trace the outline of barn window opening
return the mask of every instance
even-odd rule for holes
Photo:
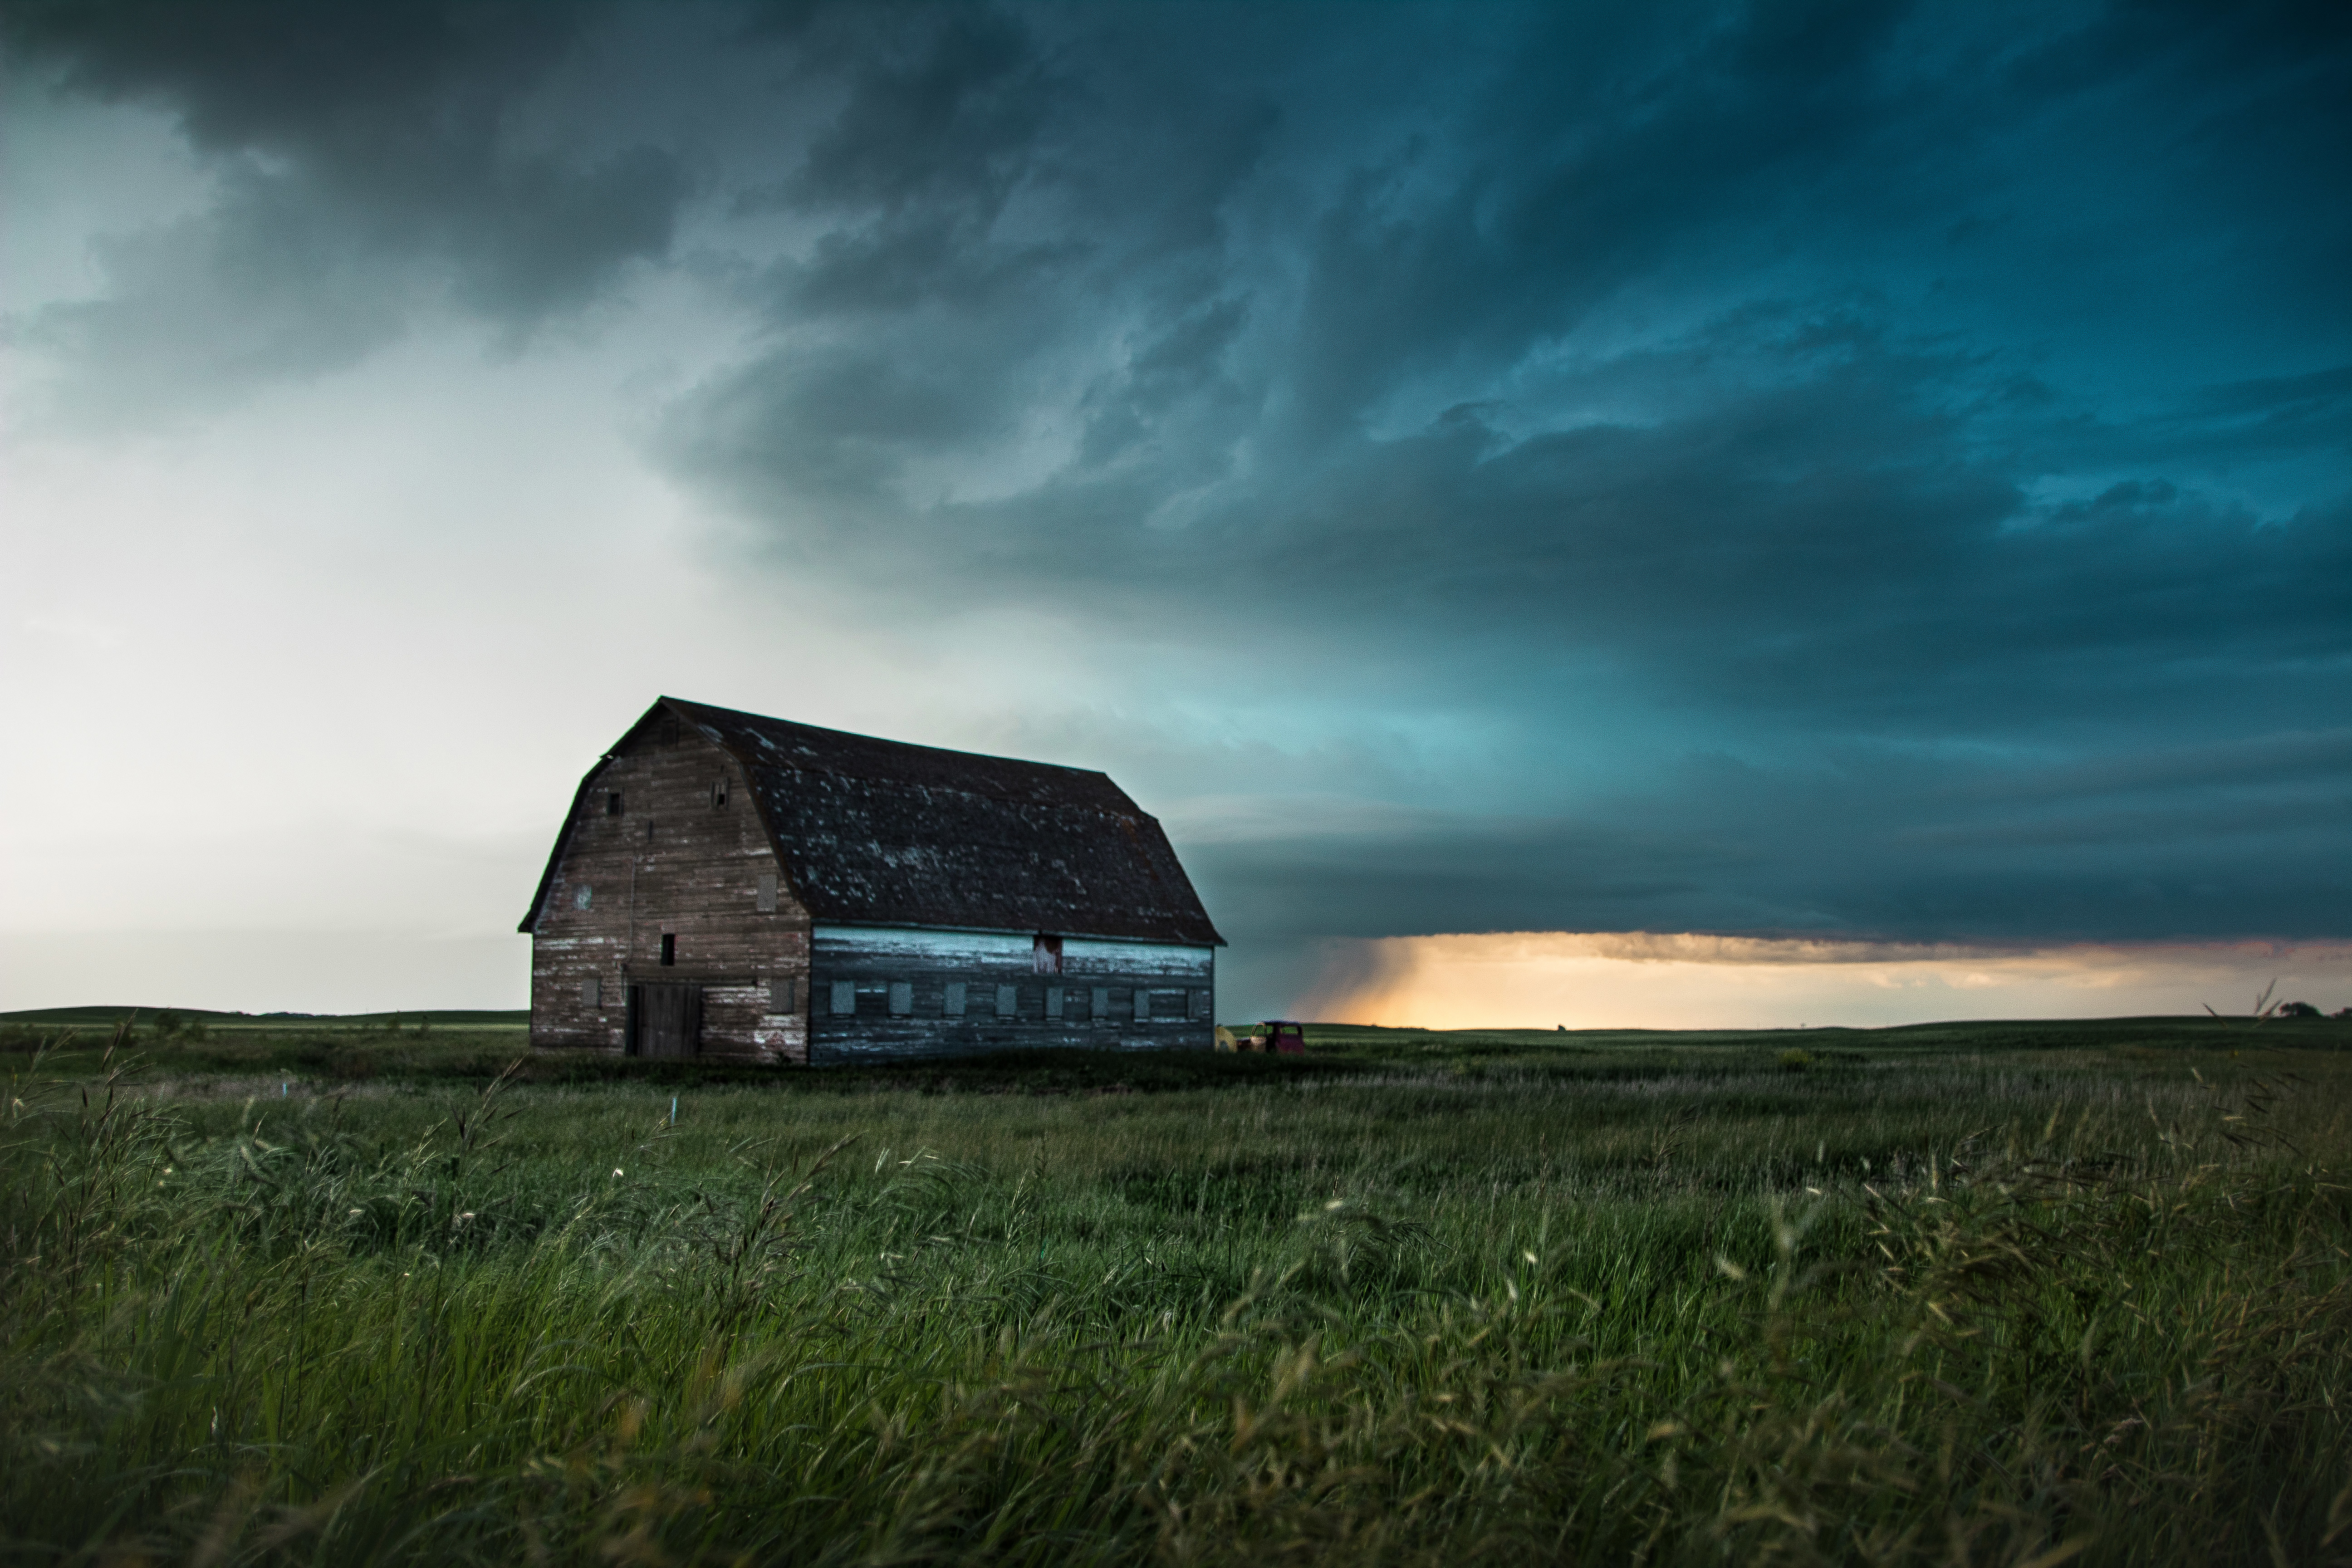
[[[606,798],[606,816],[619,816],[623,815],[623,795],[621,792],[607,792]]]
[[[655,837],[655,821],[649,817],[646,824],[646,840],[651,843]]]
[[[602,996],[601,977],[592,976],[583,980],[582,986],[582,1004],[588,1007],[593,1008],[602,1006]]]
[[[675,933],[664,933],[660,940],[659,963],[664,966],[674,966],[676,960],[676,946],[677,939]]]
[[[1110,1004],[1110,988],[1098,986],[1091,988],[1090,1007],[1090,1017],[1097,1022],[1108,1019]]]
[[[772,871],[759,873],[757,886],[757,910],[761,912],[773,912],[778,909],[779,874]]]
[[[1139,985],[1133,989],[1133,1016],[1136,1022],[1141,1023],[1150,1021],[1152,1016],[1150,993],[1146,987]]]
[[[712,789],[712,804],[714,808],[724,808],[728,804],[728,781],[722,777],[714,784]]]
[[[1038,932],[1033,942],[1033,973],[1043,975],[1057,975],[1062,973],[1063,956],[1063,937]]]
[[[909,1016],[913,1010],[913,989],[910,982],[893,981],[888,984],[887,997],[887,1010],[891,1016]]]
[[[582,884],[574,889],[572,901],[575,909],[584,910],[591,907],[593,893],[592,885]]]
[[[856,988],[855,981],[835,981],[831,984],[831,1013],[837,1016],[852,1016],[856,1013]]]
[[[1045,992],[1045,1016],[1052,1020],[1059,1020],[1064,1016],[1066,989],[1059,986],[1049,986]]]
[[[995,1008],[996,1016],[1001,1018],[1010,1018],[1017,1015],[1018,987],[1012,985],[997,985],[996,990]]]
[[[952,982],[946,984],[943,1004],[943,1013],[945,1016],[959,1017],[965,1016],[967,1004],[967,984],[962,982]]]
[[[768,983],[769,1001],[768,1011],[773,1015],[789,1014],[796,1010],[795,980],[788,977],[772,977]]]

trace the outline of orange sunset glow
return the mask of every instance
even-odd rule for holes
[[[2275,981],[2275,1000],[2306,1000],[2330,1013],[2352,1003],[2352,943],[2081,944],[2005,951],[1951,944],[1909,944],[1653,933],[1505,932],[1385,939],[1362,944],[1353,965],[1336,964],[1298,1006],[1303,1016],[1343,1022],[1432,1027],[1739,1028],[1822,1026],[1874,1026],[1965,1018],[2082,1017],[2251,1013],[2253,1000]]]

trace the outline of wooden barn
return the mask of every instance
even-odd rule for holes
[[[661,698],[582,780],[521,930],[532,936],[532,1044],[647,1056],[696,1055],[801,1065],[1044,1047],[1213,1048],[1216,932],[1159,824],[1102,773],[907,744]]]

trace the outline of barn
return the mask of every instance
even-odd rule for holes
[[[1212,1049],[1217,933],[1160,826],[1103,773],[905,744],[662,697],[582,779],[520,930],[532,937],[531,1040],[538,1047],[811,1066],[1044,1047]]]

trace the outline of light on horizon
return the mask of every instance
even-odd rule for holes
[[[1507,932],[1377,939],[1362,945],[1367,960],[1300,998],[1298,1016],[1334,1022],[1433,1027],[1765,1028],[1818,1026],[1879,1026],[1961,1019],[2103,1017],[2251,1013],[2252,1000],[2275,980],[2279,1000],[2306,1000],[2327,1013],[2352,1004],[2352,943],[2074,944],[2013,949],[1633,932]]]

